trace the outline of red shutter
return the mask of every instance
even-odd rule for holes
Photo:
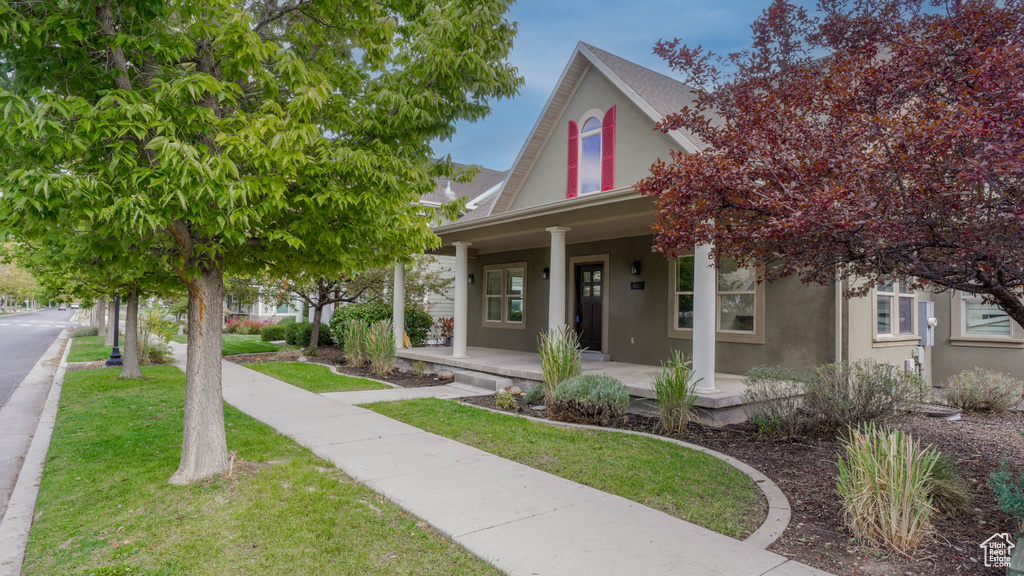
[[[573,121],[569,121],[568,126],[568,152],[567,175],[566,198],[573,198],[577,196],[578,192],[578,160],[579,162],[578,149],[579,141],[577,124]]]
[[[602,127],[602,157],[601,180],[601,191],[611,190],[614,186],[614,156],[615,134],[615,105],[608,109],[603,118]]]

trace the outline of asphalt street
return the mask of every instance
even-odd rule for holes
[[[54,308],[26,314],[4,316],[0,316],[0,409],[4,406],[21,381],[63,329],[68,327],[77,310],[60,311]]]

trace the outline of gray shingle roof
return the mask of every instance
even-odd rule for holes
[[[480,167],[473,181],[464,183],[452,181],[445,177],[437,179],[434,191],[421,197],[421,201],[442,203],[451,201],[458,198],[464,197],[471,201],[504,181],[508,171],[498,171]],[[467,165],[455,163],[456,168],[461,168]]]
[[[689,85],[667,76],[641,66],[588,44],[581,42],[589,51],[599,58],[604,64],[642,99],[663,116],[677,112],[685,106],[691,105],[694,100],[693,89]]]

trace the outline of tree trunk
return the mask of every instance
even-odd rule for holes
[[[115,326],[115,307],[112,299],[110,304],[107,308],[107,329],[105,342],[105,346],[112,347],[114,343],[115,334],[119,331],[119,326]]]
[[[121,378],[141,378],[138,336],[138,307],[139,299],[137,286],[133,286],[128,296],[125,320],[125,327],[124,350],[122,356],[122,367]]]
[[[322,300],[316,304],[314,310],[313,319],[311,327],[311,335],[308,345],[309,350],[315,350],[318,346],[321,321],[323,307]]]
[[[215,262],[188,283],[188,302],[186,384],[182,454],[179,468],[169,480],[171,484],[184,485],[226,470],[229,464],[224,421],[221,373],[223,274],[220,262]]]
[[[100,298],[97,302],[94,311],[97,319],[98,333],[99,336],[106,336],[106,302],[104,298]]]

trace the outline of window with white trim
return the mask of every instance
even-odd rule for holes
[[[604,111],[594,109],[585,115],[579,124],[574,121],[568,121],[568,147],[566,193],[568,199],[583,194],[614,189],[615,105]]]
[[[757,283],[757,268],[739,267],[733,258],[723,258],[717,271],[716,290],[716,329],[720,340],[759,343],[763,341],[764,305],[764,285]],[[672,320],[670,336],[691,337],[693,326],[694,294],[694,255],[685,255],[677,258],[674,264],[672,283]]]
[[[901,279],[894,281],[880,282],[875,289],[875,334],[879,337],[913,337],[916,333],[916,293],[910,286],[909,279]]]
[[[513,263],[509,264],[488,266],[484,267],[484,305],[483,316],[485,325],[504,325],[510,327],[523,327],[525,323],[526,279],[526,263]]]
[[[987,303],[978,295],[957,291],[951,296],[951,340],[953,344],[958,345],[985,346],[985,345],[1018,347],[1024,344],[1024,330],[1004,311],[995,304]]]

